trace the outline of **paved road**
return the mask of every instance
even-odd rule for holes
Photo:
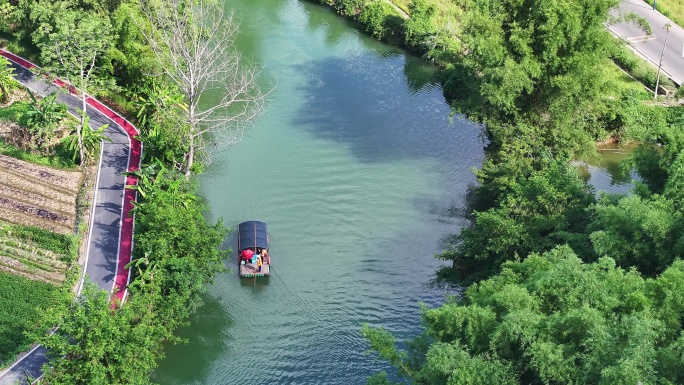
[[[125,189],[125,185],[135,183],[135,179],[121,175],[127,170],[132,171],[140,167],[141,143],[132,137],[137,134],[137,130],[128,122],[94,99],[89,99],[87,110],[92,128],[98,128],[105,124],[109,125],[105,130],[105,134],[112,141],[103,143],[98,171],[84,271],[87,277],[102,289],[112,293],[119,300],[124,300],[130,273],[124,267],[131,260],[133,220],[129,215],[135,197],[135,190]],[[26,356],[0,375],[0,385],[8,385],[25,380],[25,371],[34,379],[41,375],[40,369],[47,361],[46,350],[40,345]],[[10,59],[15,70],[17,80],[29,88],[43,95],[64,90],[55,84],[48,83],[35,75],[25,67],[32,67],[30,63],[5,51],[0,50],[0,54]],[[70,111],[77,114],[81,107],[80,98],[63,92],[57,99],[68,106]]]
[[[633,12],[647,20],[652,30],[652,36],[647,36],[645,32],[633,24],[624,22],[608,27],[614,34],[627,40],[633,48],[652,64],[657,67],[661,56],[667,32],[664,26],[668,23],[672,26],[670,30],[664,55],[662,68],[665,76],[671,78],[676,84],[681,85],[684,80],[684,29],[673,22],[658,12],[653,10],[651,6],[640,0],[623,0],[617,10],[613,11],[613,15],[625,14]]]

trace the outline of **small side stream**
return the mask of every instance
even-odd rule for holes
[[[632,170],[626,173],[621,170],[620,164],[629,157],[638,144],[623,146],[613,144],[601,146],[598,149],[599,159],[586,162],[580,162],[576,163],[582,177],[598,192],[603,191],[613,193],[628,194],[630,190],[634,187],[634,181],[639,179],[639,176]]]

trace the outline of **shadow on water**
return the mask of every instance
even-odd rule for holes
[[[343,23],[329,23],[330,18],[317,17],[313,16],[308,6],[321,6],[320,4],[316,4],[309,1],[304,2],[309,4],[305,8],[307,24],[306,25],[307,30],[312,34],[318,32],[322,32],[324,39],[327,45],[334,46],[340,43],[346,34],[353,30],[355,24],[347,19],[342,19]],[[325,7],[325,11],[334,12],[326,7]]]
[[[313,17],[307,17],[307,25],[310,31],[316,31],[320,28],[323,28],[325,41],[330,46],[336,45],[342,41],[344,37],[353,34],[359,37],[359,42],[363,44],[367,52],[376,53],[382,58],[395,57],[406,58],[407,52],[400,48],[390,45],[382,45],[382,51],[378,50],[378,44],[377,40],[371,37],[367,33],[361,32],[363,27],[358,26],[356,22],[348,18],[336,16],[335,23],[328,23],[329,18]],[[435,73],[437,69],[434,65],[426,61],[414,59],[415,60],[405,60],[403,70],[404,78],[411,93],[417,93],[424,90],[425,88],[434,86]],[[335,12],[319,3],[312,3],[311,7],[323,7],[328,12],[333,13]]]
[[[598,151],[601,159],[595,163],[590,163],[590,165],[603,169],[611,176],[611,185],[627,184],[631,183],[634,177],[631,173],[624,170],[621,164],[626,160],[636,147],[636,144],[626,146],[621,147],[616,145],[598,147]]]
[[[400,48],[389,45],[380,45],[377,40],[362,32],[363,28],[358,26],[356,22],[346,17],[339,16],[331,9],[314,0],[306,0],[304,8],[307,15],[307,29],[311,32],[322,32],[327,46],[334,46],[344,41],[345,36],[353,35],[358,37],[358,42],[364,46],[366,52],[375,53],[380,58],[385,59],[394,57],[405,60],[407,52]],[[409,90],[414,94],[435,86],[435,73],[438,69],[432,64],[422,60],[415,59],[404,61],[403,74]],[[320,11],[336,15],[334,18],[319,16]]]
[[[329,46],[333,46],[342,41],[344,36],[350,33],[362,37],[359,41],[367,51],[376,51],[380,45],[378,41],[365,31],[364,27],[351,18],[340,15],[335,10],[328,6],[322,4],[317,0],[305,0],[301,3],[306,14],[307,30],[313,32],[318,31],[321,27],[325,28],[324,33],[324,40]],[[404,52],[399,48],[393,45],[383,45],[381,49],[385,52],[389,51],[395,54],[403,54]]]
[[[225,355],[225,351],[231,339],[230,330],[235,322],[218,299],[208,294],[203,294],[202,299],[203,303],[191,317],[189,325],[178,330],[175,334],[179,337],[188,341],[188,344],[168,345],[165,348],[166,357],[160,363],[160,370],[156,370],[152,380],[163,384],[174,384],[207,383],[207,377],[215,360]],[[194,354],[187,354],[187,348],[192,348]]]
[[[462,120],[449,122],[450,107],[445,103],[440,87],[427,81],[426,77],[418,80],[414,88],[425,82],[421,97],[416,97],[398,69],[407,68],[404,55],[391,55],[380,58],[367,54],[341,58],[329,58],[300,65],[298,70],[306,74],[307,82],[299,90],[304,92],[306,101],[291,124],[307,129],[320,138],[345,143],[359,161],[369,163],[391,161],[401,159],[431,158],[449,162],[469,160],[480,155],[482,151],[482,142],[479,138],[473,140],[472,130],[479,130],[474,123]],[[472,141],[470,146],[463,141]],[[462,131],[463,135],[454,132]]]
[[[242,287],[254,289],[253,290],[254,293],[259,293],[267,288],[270,284],[270,277],[253,277],[251,278],[243,278],[239,280],[241,288]]]
[[[420,62],[414,62],[406,59],[403,71],[408,87],[412,94],[416,94],[434,86],[435,71],[436,71],[435,67],[431,64],[422,61]]]

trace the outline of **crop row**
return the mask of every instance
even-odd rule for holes
[[[46,209],[28,204],[12,199],[0,196],[0,206],[12,210],[29,215],[33,215],[41,218],[63,224],[67,224],[73,221],[75,218],[63,214],[58,212],[54,212]]]
[[[81,172],[72,172],[52,169],[47,167],[35,165],[31,163],[22,161],[5,155],[0,155],[0,168],[12,172],[29,177],[34,180],[40,181],[71,192],[75,194],[79,191],[83,177]]]
[[[12,239],[43,250],[49,252],[59,255],[65,255],[73,244],[71,237],[75,234],[60,234],[41,228],[34,226],[27,226],[15,224],[6,221],[0,220],[0,238]]]
[[[33,253],[51,259],[60,261],[64,259],[64,254],[48,250],[41,246],[34,243],[35,242],[30,241],[14,236],[10,233],[10,234],[5,233],[0,240],[0,246],[6,246],[19,249],[24,251]],[[0,221],[0,226],[2,223]]]
[[[25,175],[19,174],[11,171],[0,169],[0,178],[2,178],[2,184],[15,189],[29,192],[34,195],[41,195],[44,197],[67,204],[71,204],[75,205],[75,198],[77,194],[69,191],[60,189],[53,186],[47,185]]]
[[[18,211],[16,209],[8,208],[0,204],[0,216],[3,220],[11,223],[42,228],[59,234],[73,234],[75,224],[73,220],[66,222],[59,222],[34,214],[30,214],[26,212]]]
[[[64,279],[64,274],[59,272],[43,270],[36,265],[29,262],[23,263],[16,259],[0,254],[0,270],[13,274],[17,274],[34,280],[38,280],[59,285]]]
[[[62,269],[58,269],[52,266],[47,265],[43,263],[28,259],[23,258],[14,254],[8,253],[0,249],[0,258],[5,259],[11,260],[26,267],[29,271],[33,272],[50,273],[57,273],[63,275],[64,271]]]
[[[14,257],[19,260],[31,261],[33,263],[39,264],[46,267],[45,269],[50,271],[54,270],[63,271],[67,270],[67,264],[60,259],[59,256],[54,257],[42,255],[40,252],[36,252],[33,250],[28,250],[11,246],[9,245],[0,243],[0,255],[6,255],[4,256]]]
[[[60,212],[66,215],[75,217],[76,213],[76,209],[75,202],[66,203],[46,197],[42,195],[33,193],[30,191],[20,189],[10,186],[4,185],[0,185],[0,197],[4,197],[41,207],[51,211]]]

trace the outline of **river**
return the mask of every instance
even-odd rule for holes
[[[435,281],[435,271],[445,264],[434,257],[449,236],[467,224],[460,216],[468,188],[476,182],[471,168],[481,165],[484,153],[480,127],[457,117],[449,118],[450,110],[435,79],[436,68],[402,51],[371,39],[323,6],[299,0],[226,0],[226,7],[235,10],[242,20],[237,46],[244,57],[264,67],[260,80],[265,90],[277,85],[269,96],[268,109],[238,144],[213,156],[213,162],[200,178],[201,192],[211,207],[212,220],[222,217],[233,230],[241,220],[267,221],[271,243],[272,277],[264,279],[237,279],[235,256],[228,262],[234,272],[220,275],[204,297],[205,303],[179,333],[189,343],[168,346],[153,379],[162,384],[362,384],[371,373],[392,368],[365,353],[369,347],[359,333],[362,323],[384,327],[402,340],[420,333],[419,302],[434,308],[459,289]],[[579,165],[584,177],[598,191],[628,193],[637,174],[622,175],[617,167],[632,149],[607,147],[599,148],[599,159]],[[235,238],[228,239],[227,247],[236,248]]]
[[[200,179],[202,195],[209,201],[212,219],[223,217],[233,230],[241,220],[260,220],[268,223],[274,274],[269,279],[237,279],[235,259],[229,261],[234,273],[219,275],[205,297],[205,303],[179,333],[189,344],[168,346],[153,379],[164,384],[362,384],[369,374],[389,367],[363,352],[369,348],[359,333],[362,323],[384,327],[402,339],[419,333],[419,303],[437,307],[454,289],[434,281],[436,271],[445,263],[434,258],[446,236],[456,232],[465,223],[459,216],[468,187],[476,182],[471,169],[481,164],[484,152],[480,126],[455,117],[450,121],[448,106],[434,77],[436,68],[398,49],[378,43],[326,8],[298,0],[230,0],[226,3],[242,18],[238,46],[243,56],[264,67],[261,80],[265,89],[277,82],[265,114],[246,130],[243,140],[226,151],[214,154],[213,162]],[[235,248],[234,238],[228,244]]]

